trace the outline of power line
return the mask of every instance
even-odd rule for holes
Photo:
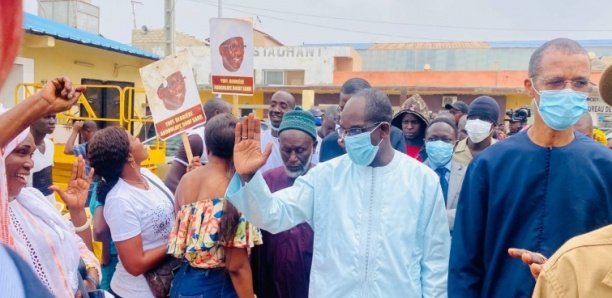
[[[289,11],[264,8],[228,3],[224,3],[224,7],[231,6],[247,9],[294,15],[317,18],[337,20],[365,23],[405,26],[439,28],[463,30],[490,31],[520,31],[543,32],[612,32],[612,29],[559,29],[537,28],[520,28],[498,27],[480,27],[468,26],[446,25],[434,24],[412,23],[377,20],[358,19],[332,16],[319,15]],[[218,6],[218,4],[204,0],[190,0],[192,1],[210,4],[208,5]]]
[[[258,13],[255,15],[265,17],[276,20],[290,23],[299,24],[327,29],[329,29],[354,33],[367,34],[377,36],[382,36],[399,38],[412,39],[424,40],[437,41],[449,41],[451,40],[438,39],[426,37],[418,36],[412,36],[392,34],[376,32],[366,31],[344,28],[330,26],[299,21],[286,19],[274,16],[263,14]],[[247,11],[229,7],[224,7],[224,9],[235,11],[248,14],[252,14],[252,12]],[[213,6],[217,6],[217,4],[198,1],[203,4]]]

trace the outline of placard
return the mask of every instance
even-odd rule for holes
[[[187,51],[182,52],[168,56],[163,59],[148,65],[140,69],[141,76],[151,111],[157,135],[160,139],[164,140],[181,133],[191,128],[205,123],[206,119],[199,96],[197,87]]]
[[[252,23],[246,20],[226,18],[211,18],[210,25],[211,73],[212,92],[216,94],[253,95],[254,89],[253,54],[254,53],[253,40],[253,32]]]

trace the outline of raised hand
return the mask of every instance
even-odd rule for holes
[[[80,155],[73,164],[71,178],[65,191],[61,190],[58,186],[52,185],[49,189],[58,193],[68,209],[78,209],[83,208],[87,199],[90,185],[94,174],[94,170],[90,168],[89,174],[85,174],[85,161]]]
[[[66,77],[59,77],[48,81],[38,94],[49,104],[47,109],[47,113],[58,113],[67,110],[76,103],[80,96],[87,88],[82,86],[78,87],[73,87],[70,79]]]
[[[251,113],[235,126],[235,139],[233,160],[236,171],[243,179],[248,181],[253,174],[261,167],[265,164],[272,150],[272,144],[268,144],[263,153],[261,152],[260,133],[261,128],[259,120],[254,118],[253,114]]]
[[[537,253],[524,249],[512,248],[508,248],[508,254],[512,257],[519,259],[524,263],[529,266],[530,271],[535,280],[537,279],[541,271],[543,264],[547,261],[546,257],[539,253]]]
[[[189,172],[196,169],[202,165],[201,162],[200,157],[198,156],[194,156],[191,161],[187,167],[186,172]]]
[[[84,121],[75,121],[72,126],[72,131],[78,133],[82,128],[84,124]]]

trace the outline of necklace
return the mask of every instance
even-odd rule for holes
[[[142,186],[145,190],[149,190],[149,186],[147,182],[141,174],[140,177],[141,178],[137,181],[135,180],[131,180],[123,178],[124,181],[133,186]]]

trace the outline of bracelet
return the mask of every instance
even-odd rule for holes
[[[75,232],[77,233],[82,232],[90,228],[91,219],[88,216],[86,223],[79,227],[75,227]]]
[[[89,275],[87,275],[85,279],[86,280],[92,283],[97,290],[99,288],[99,284],[96,280],[96,279]]]

